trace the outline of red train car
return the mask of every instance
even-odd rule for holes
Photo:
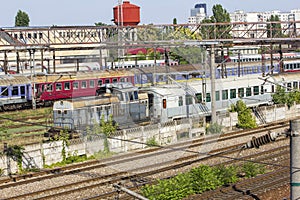
[[[118,71],[105,71],[83,72],[79,72],[73,75],[69,74],[57,74],[38,76],[34,77],[32,81],[35,83],[35,96],[37,103],[42,104],[62,99],[66,99],[82,97],[93,96],[97,96],[98,90],[101,85],[109,83],[124,82],[130,82],[134,85],[134,75],[131,71],[120,70]]]

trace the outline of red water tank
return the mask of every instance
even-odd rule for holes
[[[131,26],[138,25],[140,21],[140,7],[130,3],[129,1],[124,1],[121,8],[123,9],[119,9],[119,5],[114,7],[113,9],[114,15],[114,22],[117,26],[119,22],[120,21],[121,23],[122,19],[121,16],[121,10],[123,14],[123,25],[126,26]],[[121,18],[120,20],[119,19],[120,18]]]

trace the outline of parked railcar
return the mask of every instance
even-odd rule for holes
[[[1,110],[5,111],[6,110],[10,110],[19,109],[24,107],[28,107],[31,105],[32,97],[31,93],[32,95],[31,81],[27,78],[23,76],[17,75],[4,75],[0,76],[0,106]]]
[[[131,127],[142,121],[148,120],[149,116],[148,107],[148,98],[146,94],[138,93],[138,88],[133,86],[131,83],[114,83],[103,85],[100,89],[99,97],[84,97],[71,100],[63,100],[54,102],[53,110],[54,128],[64,128],[79,133],[85,133],[87,127],[92,126],[99,123],[101,119],[108,120],[111,114],[114,121],[120,129],[127,127]],[[53,137],[57,132],[50,130],[44,135],[47,137]]]
[[[32,81],[35,83],[36,93],[37,102],[41,104],[58,100],[63,99],[67,99],[83,97],[92,96],[98,96],[98,91],[104,83],[105,84],[123,82],[129,82],[134,84],[134,74],[129,71],[121,70],[117,71],[107,71],[85,72],[80,72],[73,74],[61,74],[45,76],[40,76],[34,77]]]

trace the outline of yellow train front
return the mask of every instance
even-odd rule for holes
[[[101,119],[108,120],[110,116],[112,116],[119,129],[129,128],[137,126],[139,122],[148,120],[149,116],[148,105],[148,95],[143,93],[138,94],[138,88],[133,86],[131,83],[115,83],[113,84],[105,84],[99,91],[99,96],[93,97],[76,98],[76,99],[56,101],[53,106],[53,127],[45,135],[45,137],[53,137],[61,132],[61,130],[67,130],[70,134],[70,136],[75,137],[86,134],[88,130],[92,130],[95,125],[99,125]]]

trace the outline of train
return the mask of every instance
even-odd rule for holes
[[[242,62],[260,62],[263,60],[271,60],[271,54],[243,54],[239,56],[237,55],[225,56],[225,62],[231,62],[235,63]],[[296,59],[300,58],[300,53],[298,52],[291,52],[287,53],[282,53],[282,55],[278,54],[280,53],[273,54],[272,57],[275,60],[280,60],[281,55],[284,60],[285,59]]]
[[[54,128],[66,128],[67,130],[78,131],[84,134],[87,128],[100,123],[101,118],[108,119],[111,115],[116,124],[120,125],[119,129],[140,126],[140,122],[159,123],[164,124],[175,120],[179,120],[194,117],[210,119],[212,112],[212,104],[211,83],[197,80],[184,83],[172,82],[167,84],[141,88],[137,88],[130,83],[121,83],[107,84],[102,86],[102,98],[95,97],[93,99],[85,97],[77,99],[58,101],[54,103],[53,110]],[[300,77],[296,74],[287,73],[263,78],[256,76],[250,76],[246,79],[242,77],[230,77],[226,79],[217,79],[215,83],[215,108],[217,113],[223,114],[228,112],[231,105],[241,100],[249,107],[255,108],[264,105],[273,105],[272,94],[275,93],[277,85],[285,86],[287,92],[300,88]],[[47,137],[52,136],[48,133]]]
[[[137,126],[136,125],[147,120],[149,116],[148,109],[148,97],[146,93],[139,92],[139,89],[129,82],[121,82],[119,83],[110,83],[102,85],[99,90],[99,95],[95,97],[84,97],[66,100],[56,101],[53,106],[53,127],[45,133],[44,137],[53,137],[58,134],[62,128],[68,130],[71,136],[74,137],[81,133],[82,134],[86,134],[86,128],[90,126],[91,130],[94,125],[99,124],[102,119],[108,121],[111,115],[113,118],[113,123],[120,129]]]
[[[0,76],[1,81],[0,90],[0,109],[4,111],[30,107],[29,105],[43,106],[48,105],[52,105],[54,101],[64,99],[77,98],[87,96],[98,96],[100,87],[104,84],[123,82],[129,82],[138,87],[152,86],[162,84],[174,80],[180,82],[184,82],[194,80],[202,80],[210,77],[210,73],[209,69],[204,69],[192,66],[187,66],[175,65],[167,67],[158,67],[155,69],[151,67],[124,69],[98,70],[50,74],[33,74],[29,75],[13,74]],[[280,74],[280,63],[276,63],[272,66],[268,63],[263,67],[258,64],[247,63],[238,67],[235,65],[227,65],[223,68],[219,66],[215,68],[216,79],[226,79],[232,77],[236,77],[247,78],[248,76],[264,74]],[[298,72],[300,68],[300,60],[289,60],[283,62],[283,73],[291,73]],[[18,98],[23,100],[16,101]],[[22,88],[20,84],[24,85]],[[16,81],[10,81],[14,79]],[[18,93],[16,89],[18,87]]]
[[[157,59],[159,60],[144,60],[126,61],[122,61],[107,63],[108,64],[104,67],[107,69],[123,69],[138,68],[155,67],[153,66],[160,67],[165,66],[167,65],[172,66],[180,64],[177,62],[179,61],[169,60],[165,61],[167,60]]]

